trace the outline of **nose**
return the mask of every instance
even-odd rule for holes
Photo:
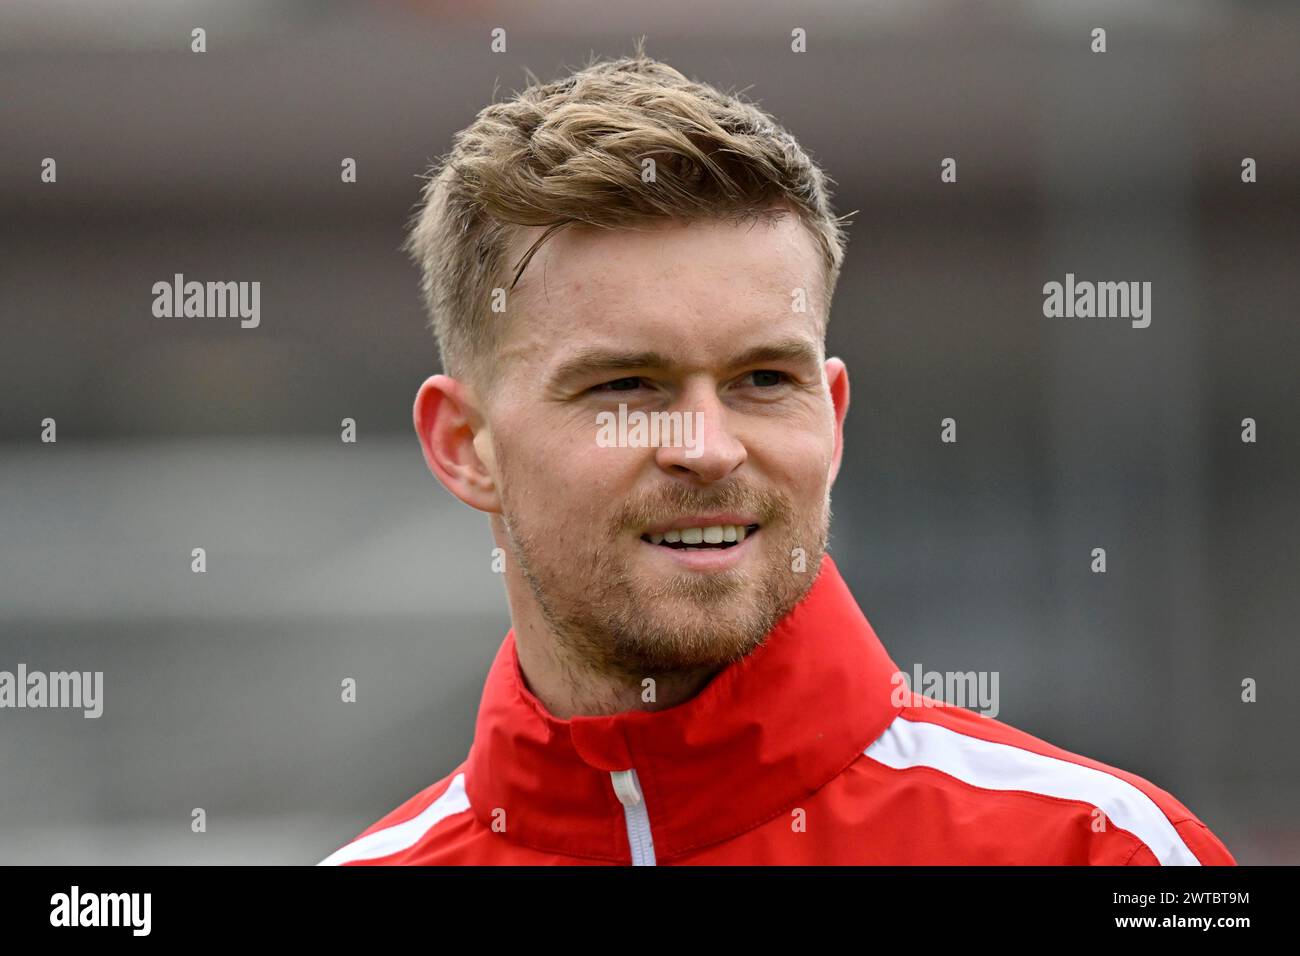
[[[679,441],[662,441],[656,451],[656,462],[661,469],[672,476],[698,484],[712,483],[725,479],[748,458],[744,443],[730,430],[729,411],[719,398],[712,381],[691,382],[671,411],[681,412],[682,424]]]

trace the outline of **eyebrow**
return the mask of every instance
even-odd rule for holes
[[[549,377],[551,385],[561,385],[602,373],[640,369],[663,370],[675,364],[669,356],[655,351],[621,352],[595,347],[587,347],[579,350],[561,363]],[[818,349],[805,339],[791,339],[753,346],[728,361],[728,366],[734,368],[772,361],[816,364],[820,357]]]

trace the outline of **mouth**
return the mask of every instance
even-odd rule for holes
[[[643,533],[640,540],[654,546],[681,552],[703,551],[712,552],[724,551],[737,547],[760,531],[760,524],[720,524],[675,528],[660,532]]]

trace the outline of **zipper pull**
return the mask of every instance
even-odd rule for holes
[[[613,788],[620,802],[626,807],[634,807],[640,805],[643,799],[633,770],[625,770],[621,771],[612,771],[611,776]]]

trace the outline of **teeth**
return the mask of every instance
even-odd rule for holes
[[[737,525],[717,525],[713,526],[678,529],[646,535],[652,544],[671,543],[679,543],[687,545],[715,545],[723,543],[736,543],[743,542],[747,535],[746,527]]]

